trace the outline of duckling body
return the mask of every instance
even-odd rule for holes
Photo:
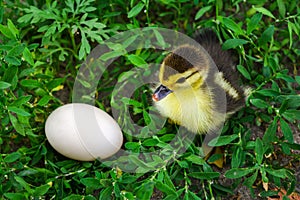
[[[180,46],[168,55],[163,61],[160,68],[159,75],[160,86],[155,91],[153,95],[153,100],[156,107],[162,115],[169,118],[174,122],[185,127],[192,132],[197,133],[204,134],[216,129],[222,125],[227,114],[232,114],[242,106],[245,98],[244,91],[238,84],[238,75],[234,68],[234,63],[231,55],[227,52],[223,51],[216,35],[212,30],[206,30],[196,35],[195,39],[203,48],[187,45]]]

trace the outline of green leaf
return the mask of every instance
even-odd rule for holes
[[[277,4],[278,6],[279,12],[282,18],[284,18],[286,13],[286,8],[283,0],[277,0]]]
[[[261,36],[258,40],[259,45],[261,46],[266,44],[270,41],[271,41],[272,38],[274,33],[274,26],[272,25],[266,29],[262,34]]]
[[[26,61],[31,65],[33,66],[34,64],[33,56],[32,55],[28,48],[26,47],[23,52],[23,56]]]
[[[106,61],[110,59],[114,58],[116,59],[122,55],[126,54],[125,53],[124,51],[111,51],[106,53],[105,53],[100,56],[100,59],[104,61]]]
[[[245,67],[241,65],[237,65],[237,68],[238,70],[246,79],[251,80],[251,77],[249,73]]]
[[[269,105],[266,101],[259,99],[250,99],[250,103],[254,105],[255,107],[259,108],[264,109],[269,107]]]
[[[20,108],[13,106],[8,106],[8,110],[11,112],[15,113],[20,116],[25,116],[23,117],[31,116],[31,114],[26,111],[22,108]]]
[[[14,162],[20,158],[21,156],[22,155],[18,152],[14,152],[9,154],[4,158],[4,162],[10,163]]]
[[[230,135],[222,136],[215,138],[208,143],[209,146],[223,146],[228,144],[234,140],[239,137],[238,134],[234,134],[236,135]]]
[[[274,15],[268,10],[266,8],[262,7],[254,7],[253,5],[253,9],[254,9],[258,12],[262,13],[262,14],[270,17],[275,19]]]
[[[155,185],[157,189],[161,191],[167,195],[170,195],[171,194],[176,196],[177,198],[177,194],[175,190],[166,184],[162,183],[161,181],[157,181]]]
[[[147,140],[143,141],[142,145],[145,146],[147,146],[148,147],[157,145],[159,142],[157,139],[149,138],[150,139],[145,139]]]
[[[14,87],[16,86],[16,83],[14,83],[14,79],[17,77],[18,71],[18,67],[13,65],[9,67],[8,68],[5,72],[3,77],[2,80],[13,85],[11,86]]]
[[[35,188],[33,194],[33,196],[38,197],[45,195],[51,187],[49,184],[46,184],[42,185],[38,187]]]
[[[298,84],[299,86],[300,84],[300,76],[295,76],[295,79]]]
[[[26,199],[25,195],[22,193],[4,193],[4,196],[9,199],[14,200],[22,200]]]
[[[186,160],[198,165],[203,165],[205,162],[205,160],[199,156],[192,154],[184,159],[186,159]]]
[[[2,81],[0,81],[0,90],[6,89],[10,87],[11,85],[12,84]]]
[[[264,96],[271,97],[277,97],[280,93],[272,89],[262,89],[258,91],[255,92],[257,93]]]
[[[255,168],[234,168],[232,169],[231,169],[227,171],[226,170],[225,177],[227,178],[236,179],[234,178],[239,178],[243,177],[247,175],[255,170]]]
[[[19,31],[18,30],[10,19],[8,19],[7,25],[10,31],[14,36],[15,39],[19,38]]]
[[[257,14],[253,15],[247,25],[247,34],[249,34],[254,30],[255,30],[262,18],[262,13],[255,13]]]
[[[251,188],[255,182],[257,178],[258,174],[258,170],[256,170],[254,174],[247,178],[245,180],[243,184],[248,187]]]
[[[53,98],[49,95],[47,95],[43,96],[38,102],[39,107],[40,106],[44,106],[48,104],[48,102]]]
[[[130,161],[137,165],[138,166],[147,170],[153,170],[153,168],[149,165],[137,157],[138,156],[133,155],[129,155],[128,157]]]
[[[222,49],[225,50],[236,48],[238,46],[248,43],[248,41],[243,39],[229,39],[225,41],[222,46]]]
[[[41,87],[41,84],[37,81],[39,80],[28,79],[24,79],[26,80],[22,80],[20,83],[22,86],[27,87],[32,89],[35,88]]]
[[[207,12],[213,7],[211,6],[206,6],[204,7],[203,7],[196,13],[195,20],[198,20],[199,19]]]
[[[128,13],[127,17],[130,18],[131,18],[137,15],[141,12],[144,7],[144,4],[141,2],[140,2],[132,8]]]
[[[140,146],[140,144],[136,142],[126,142],[125,144],[125,148],[131,150],[138,149]]]
[[[261,165],[263,160],[264,154],[265,152],[262,140],[259,138],[256,139],[255,148],[255,153],[256,159],[258,164]]]
[[[153,30],[153,31],[155,35],[156,39],[158,43],[161,47],[166,47],[166,43],[164,39],[164,38],[160,32],[154,29]]]
[[[11,114],[9,114],[9,117],[12,124],[16,131],[23,136],[25,136],[26,132],[23,124],[22,124],[18,121],[16,117],[15,117]]]
[[[15,176],[14,178],[25,190],[31,194],[33,193],[33,189],[31,189],[30,185],[22,178],[19,176]]]
[[[99,200],[103,200],[112,199],[113,186],[109,186],[111,187],[108,187],[103,190],[101,190]]]
[[[277,170],[275,169],[265,168],[266,172],[276,177],[282,178],[286,178],[287,176],[287,170],[283,168],[281,169],[277,169]]]
[[[219,177],[220,175],[220,173],[218,172],[194,172],[190,173],[187,175],[197,179],[208,180],[214,179]]]
[[[223,24],[228,28],[233,31],[236,35],[239,35],[243,34],[243,31],[239,25],[235,23],[232,19],[228,18],[223,18]]]
[[[87,187],[89,187],[95,189],[99,189],[103,186],[100,184],[100,181],[94,178],[83,178],[79,180],[81,181],[80,182]]]
[[[141,187],[140,187],[136,193],[136,197],[139,199],[150,199],[153,193],[153,191],[155,183],[151,181],[145,183],[143,183]]]
[[[136,66],[142,68],[148,68],[148,66],[144,59],[137,55],[131,54],[132,55],[128,55],[127,57],[130,62]]]
[[[280,126],[283,133],[285,139],[290,143],[294,143],[293,134],[292,130],[289,125],[285,120],[281,118],[280,121]]]
[[[5,61],[9,64],[11,65],[20,66],[21,64],[21,60],[18,58],[14,56],[10,56],[8,55],[4,57]]]
[[[282,116],[289,120],[300,120],[300,110],[288,109],[290,110],[286,110],[282,115],[284,115]]]
[[[6,37],[10,39],[16,39],[14,35],[7,26],[5,26],[1,24],[0,25],[0,32]]]
[[[276,132],[277,128],[277,123],[278,119],[276,116],[275,118],[268,128],[267,129],[263,137],[263,142],[264,144],[268,144],[275,141],[276,138],[275,137]]]

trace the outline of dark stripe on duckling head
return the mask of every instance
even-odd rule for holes
[[[202,52],[191,46],[182,46],[176,49],[165,58],[163,62],[165,67],[164,72],[163,79],[166,80],[172,75],[185,72],[191,68],[197,66],[198,69],[201,70],[201,68],[207,67],[208,60],[206,55]]]

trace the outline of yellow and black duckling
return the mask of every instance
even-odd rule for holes
[[[244,105],[246,96],[245,91],[239,84],[239,78],[238,74],[235,70],[235,65],[231,54],[227,51],[223,51],[217,36],[213,30],[205,29],[195,36],[195,39],[204,49],[190,45],[183,45],[178,47],[165,58],[160,66],[159,75],[160,86],[154,92],[152,97],[155,106],[161,114],[177,124],[185,127],[192,132],[201,134],[205,134],[215,130],[223,125],[225,117],[235,112]],[[215,63],[215,68],[213,62]]]

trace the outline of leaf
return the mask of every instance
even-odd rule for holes
[[[47,95],[43,96],[38,102],[39,107],[40,106],[44,106],[48,104],[48,102],[53,98],[49,95]]]
[[[247,35],[249,35],[258,25],[262,18],[262,13],[255,13],[257,14],[253,15],[247,25]]]
[[[87,187],[89,187],[95,189],[99,189],[103,186],[100,184],[100,181],[94,178],[83,178],[79,180],[81,181],[80,182]]]
[[[137,199],[150,199],[153,193],[153,191],[155,183],[151,181],[148,182],[144,183],[143,183],[141,187],[138,190],[136,194]]]
[[[239,178],[243,177],[247,175],[255,170],[255,168],[234,168],[232,169],[231,169],[227,171],[226,170],[225,177],[227,178],[236,179],[234,178]]]
[[[251,188],[256,180],[258,175],[258,170],[256,170],[254,174],[247,178],[245,180],[243,184],[248,187]]]
[[[262,89],[258,91],[255,92],[257,93],[264,96],[271,97],[277,97],[280,93],[272,89]]]
[[[282,18],[285,18],[286,10],[286,8],[283,0],[277,0],[278,9],[280,14]]]
[[[25,190],[31,194],[33,193],[33,191],[30,186],[24,179],[19,176],[15,176],[14,178]]]
[[[267,102],[260,99],[250,99],[250,103],[254,105],[255,107],[259,108],[264,109],[269,107],[269,104]]]
[[[25,60],[26,61],[31,65],[33,66],[34,64],[33,56],[32,55],[27,47],[26,47],[23,52],[23,56]]]
[[[111,186],[109,187],[108,187],[103,190],[101,190],[99,200],[103,200],[112,199],[112,197],[113,187]]]
[[[155,35],[156,39],[158,43],[161,47],[166,47],[166,43],[163,36],[162,35],[158,30],[153,29],[153,31]]]
[[[212,6],[206,6],[204,7],[203,7],[196,13],[195,20],[197,20],[201,18],[204,14],[212,8]]]
[[[222,49],[225,50],[236,48],[238,46],[248,43],[248,41],[243,39],[229,39],[225,41],[222,46]]]
[[[289,119],[296,120],[300,120],[300,110],[288,109],[290,110],[287,110],[282,114],[286,119],[291,120]]]
[[[11,114],[9,114],[9,117],[12,124],[16,131],[23,136],[25,136],[26,133],[25,130],[24,126],[18,121],[16,117],[15,117]]]
[[[12,33],[8,27],[1,24],[0,25],[0,32],[6,37],[10,39],[15,39],[15,37],[13,33]]]
[[[265,168],[266,172],[276,177],[282,178],[286,178],[287,176],[287,170],[283,168],[281,169],[275,169]]]
[[[132,55],[128,55],[127,57],[130,62],[136,66],[142,68],[148,68],[147,64],[144,59],[137,55],[131,54]]]
[[[8,64],[17,66],[21,65],[21,60],[18,58],[14,56],[10,56],[8,55],[4,57],[5,60]]]
[[[20,108],[13,106],[8,106],[8,110],[11,112],[15,113],[20,116],[25,116],[23,117],[31,116],[31,114],[26,111],[22,108]]]
[[[239,35],[243,34],[243,31],[239,25],[235,23],[232,19],[228,18],[223,18],[223,24],[228,28],[233,31],[236,35]]]
[[[142,145],[145,146],[147,146],[148,147],[157,145],[159,142],[157,139],[149,138],[150,139],[145,139],[147,140],[143,141]]]
[[[12,80],[13,80],[16,75],[17,77],[18,71],[18,67],[16,66],[10,66],[5,72],[2,80],[4,81],[12,84]]]
[[[42,185],[38,187],[35,188],[33,194],[33,196],[38,197],[45,195],[51,187],[51,185],[49,184],[45,184],[43,185]]]
[[[245,67],[241,65],[237,65],[237,68],[238,70],[246,79],[251,80],[251,77],[249,73]]]
[[[122,51],[111,51],[106,53],[105,53],[100,56],[100,59],[104,61],[106,61],[112,58],[115,58],[116,59],[122,55],[123,55],[126,53]]]
[[[144,4],[141,2],[140,2],[132,8],[128,13],[127,17],[130,18],[131,18],[137,15],[141,12],[144,7]]]
[[[157,189],[161,191],[167,195],[170,195],[171,194],[176,196],[177,198],[177,194],[175,190],[166,184],[162,183],[161,181],[157,181],[155,185]]]
[[[0,90],[6,89],[10,87],[11,85],[12,84],[2,81],[0,81]]]
[[[267,129],[263,137],[263,142],[264,144],[268,144],[275,141],[276,138],[275,137],[276,132],[277,128],[277,123],[278,119],[276,116],[275,118],[271,124]]]
[[[262,14],[270,17],[275,19],[274,15],[268,10],[266,8],[262,7],[254,7],[253,5],[253,9],[254,9],[258,12],[262,13]]]
[[[258,164],[261,165],[263,160],[264,153],[265,153],[262,140],[259,138],[256,139],[255,148],[255,153],[256,159]]]
[[[9,199],[14,200],[22,200],[26,199],[25,195],[22,193],[4,193],[4,196]]]
[[[4,158],[4,162],[10,163],[14,162],[20,158],[21,156],[22,155],[18,152],[14,152],[9,154]]]
[[[203,165],[205,162],[205,160],[199,156],[192,154],[184,159],[186,159],[186,160],[198,165]]]
[[[294,143],[293,134],[292,130],[289,125],[285,120],[281,118],[280,121],[280,126],[283,133],[285,139],[290,143]]]
[[[207,144],[210,146],[221,146],[226,145],[233,141],[234,140],[239,137],[238,134],[234,134],[236,135],[231,135],[221,136],[213,139]]]
[[[220,174],[219,172],[191,172],[193,173],[189,173],[188,176],[190,176],[194,178],[205,180],[209,180],[217,178],[221,175]]]
[[[41,87],[41,84],[37,81],[39,80],[28,79],[24,79],[26,80],[23,80],[19,83],[23,86],[26,87],[33,89],[34,88]]]
[[[272,25],[266,29],[262,34],[261,36],[258,40],[259,45],[261,46],[266,44],[270,41],[271,41],[272,38],[274,33],[274,26]]]
[[[10,31],[14,36],[15,39],[19,38],[19,31],[18,30],[10,19],[8,19],[7,25]]]

